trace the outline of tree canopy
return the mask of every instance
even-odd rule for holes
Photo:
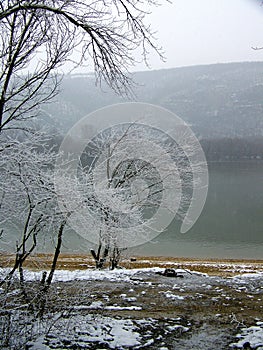
[[[145,18],[150,5],[156,5],[155,0],[142,1],[134,0],[120,0],[110,1],[98,0],[94,1],[66,0],[45,0],[39,1],[3,0],[0,5],[0,29],[1,33],[0,46],[0,63],[1,67],[0,84],[0,132],[3,128],[18,127],[18,123],[10,123],[16,121],[22,121],[36,114],[35,109],[41,104],[50,100],[56,94],[59,80],[56,74],[59,68],[69,60],[78,66],[84,63],[93,66],[98,81],[103,80],[119,93],[127,90],[132,82],[128,73],[129,69],[135,62],[134,53],[141,48],[142,57],[146,62],[149,48],[153,49],[161,56],[160,50],[156,46],[150,26],[146,25]],[[74,51],[78,53],[72,57]]]

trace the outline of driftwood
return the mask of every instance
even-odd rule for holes
[[[170,268],[167,268],[163,271],[165,272],[156,272],[156,274],[167,277],[172,277],[181,278],[185,277],[182,275],[177,273],[174,269]]]

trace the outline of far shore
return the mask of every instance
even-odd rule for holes
[[[191,258],[158,256],[124,256],[120,264],[120,268],[147,268],[151,267],[172,268],[180,268],[197,271],[211,275],[224,276],[232,276],[238,273],[244,273],[263,272],[263,260],[249,259],[220,259],[216,258],[212,259]],[[57,269],[72,270],[94,268],[94,262],[90,254],[74,253],[75,254],[66,253],[61,253],[57,265]],[[25,268],[35,270],[43,270],[48,269],[51,265],[53,255],[50,253],[37,253],[31,255],[26,261],[24,265]],[[13,266],[15,254],[7,253],[2,252],[0,256],[0,267],[4,268]]]

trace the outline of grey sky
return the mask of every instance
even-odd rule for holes
[[[152,28],[157,30],[158,41],[162,46],[166,53],[166,63],[161,62],[157,56],[151,54],[150,61],[151,69],[156,69],[201,64],[206,64],[222,62],[245,61],[263,61],[263,51],[255,51],[250,48],[253,46],[263,46],[263,7],[260,0],[173,0],[172,4],[164,1],[163,5],[157,8],[153,8],[149,19],[152,25]],[[135,67],[137,71],[146,69],[142,63]]]

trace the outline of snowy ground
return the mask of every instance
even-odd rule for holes
[[[233,277],[225,277],[211,276],[194,271],[176,270],[184,278],[169,278],[155,273],[164,270],[160,268],[116,270],[114,271],[80,270],[71,271],[61,270],[56,271],[51,293],[51,298],[48,313],[41,324],[28,321],[21,310],[16,316],[20,325],[27,320],[28,327],[19,339],[25,338],[26,348],[34,350],[49,349],[153,349],[159,350],[172,349],[180,350],[185,349],[203,350],[208,349],[242,349],[249,344],[251,349],[263,349],[263,272],[240,274]],[[28,285],[32,284],[41,279],[41,272],[26,271],[25,275]],[[19,343],[18,339],[13,339],[13,343]],[[13,295],[20,290],[12,290]],[[32,334],[31,339],[24,334]]]

